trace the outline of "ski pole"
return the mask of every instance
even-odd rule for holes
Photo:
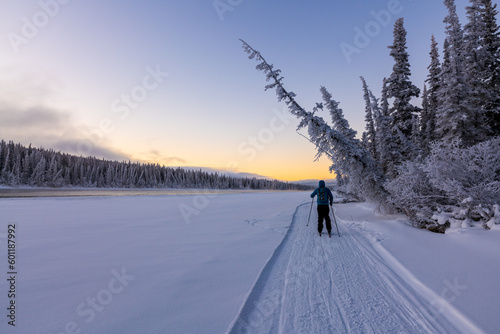
[[[340,233],[339,231],[337,222],[335,216],[332,205],[331,206],[332,213],[336,227],[339,237],[340,237]]]
[[[314,199],[314,197],[311,202],[310,213],[309,214],[308,221],[306,226],[310,225],[309,224],[311,213]]]

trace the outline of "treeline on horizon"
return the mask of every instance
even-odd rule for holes
[[[244,189],[267,190],[309,190],[309,186],[269,179],[245,178],[232,177],[219,173],[168,167],[157,164],[132,162],[121,162],[89,157],[77,156],[59,152],[50,149],[27,147],[12,141],[7,142],[0,140],[0,184],[8,186],[61,187],[73,186],[78,187],[117,188],[185,188],[208,189]]]

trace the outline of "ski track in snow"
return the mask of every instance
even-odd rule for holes
[[[399,268],[392,267],[376,249],[380,240],[376,237],[368,238],[351,223],[338,224],[342,238],[338,236],[333,222],[331,240],[323,230],[323,236],[319,237],[316,230],[317,214],[313,209],[310,225],[306,227],[310,204],[303,204],[297,208],[290,228],[283,241],[275,251],[257,279],[238,315],[231,325],[227,333],[419,333],[458,333],[471,330],[468,320],[455,310],[448,311],[456,317],[450,318],[430,307],[429,297],[417,292],[422,290],[415,278],[404,280],[397,272]],[[456,328],[457,318],[462,319]]]

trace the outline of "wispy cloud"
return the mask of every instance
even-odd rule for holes
[[[9,129],[14,132],[18,132],[17,129],[22,128],[23,130],[30,129],[38,129],[36,130],[51,128],[59,128],[71,122],[71,115],[66,112],[54,110],[41,106],[35,106],[24,109],[19,108],[21,107],[5,104],[0,104],[0,128],[3,132]]]
[[[49,148],[73,154],[79,154],[77,147],[87,140],[85,134],[90,129],[76,117],[74,112],[54,106],[53,102],[58,100],[57,88],[54,88],[54,80],[40,80],[36,75],[23,73],[16,75],[8,72],[0,81],[0,139],[11,140],[25,145],[30,144],[37,147]],[[93,146],[90,154],[97,157],[115,160],[130,160],[129,156],[112,147],[110,141],[104,141],[98,145]]]
[[[5,140],[11,140],[25,144],[31,144],[38,147],[52,148],[56,150],[73,154],[78,154],[77,148],[84,139],[83,131],[87,127],[75,120],[70,112],[53,109],[43,106],[35,106],[24,109],[19,107],[0,103],[0,137]],[[131,158],[127,154],[120,152],[109,145],[103,144],[93,146],[91,155],[108,159],[117,160],[128,160]]]
[[[117,149],[104,146],[94,146],[91,155],[111,160],[122,161],[134,161],[129,155],[118,150]],[[61,138],[53,142],[50,147],[56,150],[58,150],[72,154],[79,155],[79,152],[72,149],[72,148],[77,147],[81,140],[79,139],[71,139]]]
[[[162,158],[161,158],[164,163],[169,165],[176,164],[184,164],[188,162],[184,159],[177,157],[164,157]]]
[[[169,166],[185,165],[188,161],[183,158],[179,157],[171,156],[166,155],[159,150],[153,149],[146,152],[140,153],[141,158],[135,160],[146,163],[157,163]]]

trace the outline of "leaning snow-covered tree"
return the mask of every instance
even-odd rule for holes
[[[268,83],[266,90],[275,89],[279,101],[286,104],[291,114],[297,117],[300,121],[298,129],[307,128],[310,141],[317,147],[318,157],[326,153],[332,162],[331,170],[344,180],[348,179],[352,191],[364,198],[384,203],[386,194],[382,186],[384,178],[372,156],[359,140],[354,138],[355,134],[343,116],[343,112],[326,88],[320,87],[324,103],[318,103],[312,111],[306,111],[295,99],[296,94],[285,89],[280,69],[276,69],[263,58],[261,54],[241,39],[245,52],[249,54],[249,59],[254,59],[259,63],[256,68],[265,73]],[[331,126],[322,118],[314,114],[316,110],[326,108],[332,116],[333,125]]]

